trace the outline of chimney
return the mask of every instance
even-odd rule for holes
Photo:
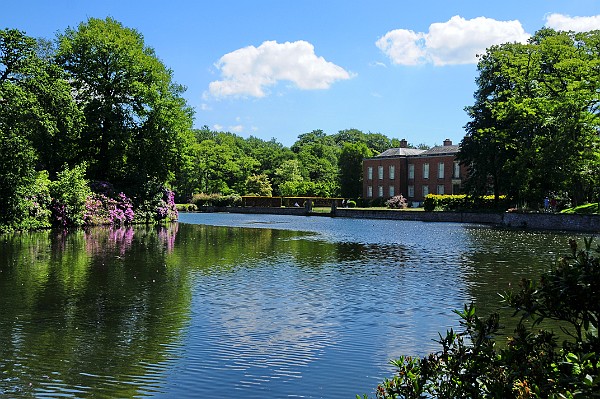
[[[452,141],[449,139],[445,139],[443,143],[444,146],[450,146],[452,145]]]
[[[408,144],[406,139],[402,139],[401,141],[400,139],[400,148],[407,148],[407,146]]]

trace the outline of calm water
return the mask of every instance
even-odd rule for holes
[[[129,397],[186,398],[206,397],[273,398],[295,397],[318,398],[354,398],[355,394],[372,393],[378,382],[393,372],[387,361],[402,354],[422,355],[436,349],[437,333],[459,325],[452,311],[473,300],[486,312],[499,307],[497,293],[524,276],[537,275],[551,266],[557,255],[567,250],[568,235],[500,230],[477,225],[254,215],[182,214],[179,223],[167,227],[101,228],[69,233],[41,232],[0,237],[0,398],[125,398]]]

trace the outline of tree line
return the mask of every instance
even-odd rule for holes
[[[378,133],[364,133],[355,129],[343,130],[330,136],[318,130],[302,134],[289,149],[273,139],[268,142],[255,137],[243,138],[232,133],[193,128],[194,112],[183,97],[185,87],[173,81],[173,73],[145,43],[142,35],[111,18],[101,19],[91,18],[74,28],[68,28],[53,40],[33,38],[16,29],[0,29],[0,224],[4,229],[46,227],[51,222],[72,225],[109,222],[133,222],[135,213],[137,220],[163,219],[175,201],[186,202],[196,193],[214,194],[300,195],[357,197],[361,195],[362,159],[399,145],[399,141]]]
[[[318,129],[301,134],[289,148],[274,139],[268,141],[253,137],[244,138],[232,133],[194,127],[194,112],[183,97],[185,87],[173,81],[173,72],[164,65],[140,33],[111,18],[90,19],[60,33],[53,40],[33,38],[16,29],[0,29],[0,226],[19,228],[45,227],[52,221],[75,225],[89,223],[145,221],[169,217],[175,202],[188,202],[194,194],[312,196],[358,198],[362,192],[362,160],[401,143],[383,134],[347,129],[329,135]],[[600,31],[577,33],[541,29],[526,44],[510,43],[490,47],[480,58],[474,104],[465,108],[470,117],[458,157],[470,169],[464,190],[472,195],[503,194],[516,203],[538,202],[544,195],[569,196],[577,203],[598,199],[600,183],[599,117],[600,77]]]

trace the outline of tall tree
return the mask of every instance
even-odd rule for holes
[[[469,182],[472,191],[480,194],[492,187],[495,194],[505,193],[517,200],[534,202],[553,191],[566,191],[577,201],[588,199],[598,182],[598,153],[600,120],[598,111],[600,86],[598,68],[600,31],[576,34],[571,32],[556,32],[550,29],[542,29],[535,34],[527,44],[513,43],[490,47],[477,66],[480,72],[474,105],[466,108],[471,120],[466,126],[467,134],[463,140],[459,156],[462,162],[470,166]]]
[[[26,211],[20,207],[23,198],[31,193],[28,187],[35,182],[36,170],[48,169],[54,175],[64,163],[72,158],[74,140],[78,135],[81,124],[81,115],[74,103],[65,77],[60,69],[48,60],[38,56],[39,46],[37,41],[17,29],[0,30],[0,223],[9,224],[18,224]]]
[[[145,45],[142,35],[134,29],[127,28],[112,18],[100,19],[90,18],[75,29],[69,28],[58,37],[57,61],[69,74],[75,97],[86,118],[86,125],[79,142],[80,158],[90,165],[89,173],[92,179],[111,181],[115,183],[135,186],[151,179],[165,184],[173,179],[173,171],[178,169],[186,159],[185,153],[194,140],[191,132],[192,112],[181,96],[184,88],[172,82],[172,73],[157,57],[153,49]]]
[[[373,152],[369,149],[365,143],[360,142],[358,143],[344,143],[339,158],[338,164],[340,172],[340,190],[341,196],[348,198],[359,198],[362,194],[363,172],[362,167],[363,163],[363,159],[373,156]]]

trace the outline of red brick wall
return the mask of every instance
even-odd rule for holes
[[[424,200],[423,191],[423,185],[429,186],[429,194],[438,194],[438,185],[443,185],[444,189],[444,194],[453,194],[453,183],[458,182],[463,183],[466,176],[467,169],[463,166],[460,167],[460,175],[458,179],[454,179],[454,163],[455,159],[454,155],[441,155],[437,156],[420,156],[377,158],[373,158],[365,159],[363,163],[363,198],[368,199],[375,199],[379,197],[379,185],[383,186],[383,198],[389,198],[389,186],[394,185],[394,195],[402,194],[410,202],[421,202]],[[408,179],[408,164],[414,164],[414,179]],[[389,179],[389,165],[395,165],[395,177],[393,181]],[[440,179],[438,176],[438,166],[441,161],[444,165],[444,177]],[[429,178],[425,179],[423,175],[423,165],[429,163]],[[378,167],[383,165],[384,171],[384,178],[380,180],[378,174]],[[408,185],[414,186],[414,196],[409,198]],[[368,178],[368,168],[373,167],[373,177],[370,181]],[[373,193],[373,197],[368,197],[368,186],[372,187]]]
[[[406,197],[406,178],[407,174],[406,165],[406,159],[398,157],[391,158],[375,158],[365,159],[363,163],[363,198],[369,199],[367,187],[371,185],[373,192],[372,200],[379,197],[379,186],[383,186],[383,198],[389,198],[389,187],[394,186],[394,195],[402,194]],[[373,172],[372,179],[368,180],[368,167],[373,167]],[[379,175],[378,170],[379,166],[383,166],[383,179],[379,179]],[[390,166],[394,166],[394,178],[390,180]]]

